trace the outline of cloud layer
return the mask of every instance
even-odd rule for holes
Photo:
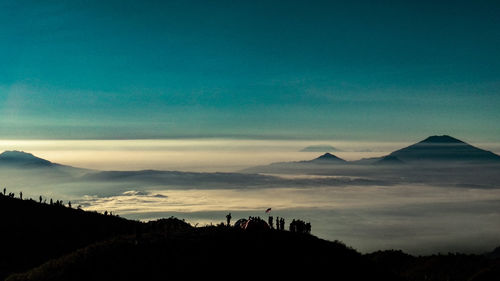
[[[151,190],[147,192],[127,191],[120,195],[100,198],[88,196],[80,200],[86,209],[100,211],[108,210],[130,218],[148,220],[172,215],[179,216],[194,224],[216,223],[224,220],[225,214],[232,211],[234,218],[253,216],[265,216],[264,212],[269,206],[273,208],[273,215],[286,218],[288,223],[292,218],[301,218],[312,222],[314,234],[326,239],[341,240],[362,251],[366,252],[382,249],[401,249],[416,254],[425,254],[451,251],[480,252],[489,250],[500,244],[500,239],[497,234],[500,230],[500,190],[437,187],[421,185],[411,186],[360,186],[338,187],[296,188],[275,188],[251,190]]]

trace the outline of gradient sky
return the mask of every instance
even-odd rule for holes
[[[474,141],[500,142],[500,10],[500,1],[186,1],[44,1],[0,0],[0,136],[4,139],[66,139],[93,138],[100,139],[214,137],[222,138],[418,140],[434,134],[448,134]]]

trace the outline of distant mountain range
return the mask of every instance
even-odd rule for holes
[[[314,159],[294,162],[284,162],[248,168],[237,173],[206,173],[148,170],[136,171],[103,171],[83,169],[57,164],[22,151],[6,151],[0,154],[0,174],[6,184],[12,178],[17,186],[22,186],[22,181],[31,180],[31,186],[43,183],[81,183],[94,185],[97,192],[108,192],[109,189],[97,188],[97,183],[115,183],[125,190],[132,185],[138,185],[144,188],[148,186],[189,186],[199,188],[235,188],[293,186],[313,185],[334,186],[349,184],[367,185],[374,184],[392,184],[404,182],[436,182],[456,185],[497,187],[500,180],[500,156],[488,151],[473,146],[455,138],[446,135],[442,136],[431,136],[417,143],[395,151],[385,156],[351,161],[347,161],[328,152]],[[275,174],[307,175],[336,176],[334,177],[310,179],[286,178]]]
[[[500,175],[500,156],[491,152],[473,146],[450,136],[444,135],[442,136],[431,136],[417,143],[395,151],[384,156],[351,161],[344,160],[328,152],[312,160],[292,162],[282,162],[248,168],[241,172],[246,173],[327,175],[342,176],[360,179],[360,178],[381,180],[385,183],[390,182],[395,184],[404,183],[424,183],[461,186],[499,187]]]
[[[441,136],[431,136],[419,142],[404,148],[395,151],[385,156],[351,161],[347,161],[328,152],[314,159],[296,162],[274,163],[270,165],[289,164],[298,164],[343,165],[351,164],[364,165],[368,164],[387,165],[416,164],[447,163],[458,163],[477,164],[500,163],[500,156],[492,152],[475,147],[467,143],[447,135]],[[33,154],[21,151],[6,151],[0,154],[0,167],[19,168],[60,168],[90,171],[90,170],[72,167],[59,164],[34,156]],[[302,151],[324,148],[328,150],[333,147],[320,145],[322,146],[311,146],[304,149]]]
[[[277,163],[270,164],[273,166],[294,164],[297,165],[312,165],[316,164],[343,165],[397,165],[410,164],[415,165],[438,164],[442,165],[451,164],[483,164],[500,163],[500,156],[491,152],[473,146],[450,136],[443,135],[441,136],[431,136],[417,143],[393,152],[388,155],[380,157],[370,158],[353,161],[347,161],[336,156],[328,152],[314,159],[306,161]]]

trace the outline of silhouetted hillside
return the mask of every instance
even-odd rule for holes
[[[204,279],[229,280],[239,279],[244,280],[295,280],[299,278],[305,280],[321,280],[325,278],[339,280],[399,280],[390,274],[382,272],[372,265],[374,264],[355,251],[339,243],[322,240],[310,235],[303,235],[282,231],[255,232],[221,226],[197,228],[181,232],[160,232],[146,233],[139,239],[124,237],[103,243],[98,243],[47,263],[27,273],[13,276],[6,280],[181,280],[199,280]]]
[[[415,257],[404,253],[400,251],[379,251],[364,256],[371,259],[377,266],[381,270],[387,270],[399,276],[405,280],[412,281],[418,281],[422,280],[435,281],[447,280],[460,281],[500,280],[500,259],[493,259],[485,255],[470,255],[455,253],[450,253],[446,255],[436,255]]]
[[[51,205],[28,200],[22,200],[0,195],[0,211],[6,218],[2,222],[0,262],[2,278],[11,273],[30,270],[25,274],[14,274],[7,280],[152,280],[205,278],[212,275],[220,279],[231,279],[241,274],[246,279],[251,277],[268,279],[272,276],[278,279],[300,276],[307,278],[330,274],[346,279],[383,278],[387,280],[398,280],[389,274],[381,272],[359,253],[338,242],[331,242],[319,239],[311,235],[279,231],[250,231],[226,226],[195,228],[175,218],[164,219],[147,223],[141,223],[112,216],[68,208],[59,202]]]
[[[25,271],[48,260],[70,252],[89,244],[121,234],[134,233],[137,222],[124,219],[114,216],[106,216],[101,214],[70,208],[55,202],[51,205],[37,202],[32,200],[22,200],[8,196],[0,195],[0,212],[1,216],[0,225],[0,241],[1,245],[0,258],[0,279],[5,278],[9,273]]]
[[[488,255],[471,255],[453,254],[422,257],[414,257],[399,251],[386,251],[363,255],[339,242],[330,242],[308,234],[259,228],[253,231],[221,225],[196,228],[176,218],[170,218],[144,223],[123,219],[115,216],[99,214],[66,207],[59,202],[51,205],[28,200],[22,200],[0,195],[0,211],[5,218],[2,222],[0,262],[2,278],[14,272],[26,272],[12,274],[7,280],[193,280],[205,279],[230,280],[236,279],[315,280],[331,279],[336,280],[465,280],[498,280],[500,264],[498,258]]]

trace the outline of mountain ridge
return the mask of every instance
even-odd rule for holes
[[[500,156],[492,152],[478,148],[456,138],[446,135],[433,135],[406,147],[401,148],[383,156],[346,161],[330,153],[326,153],[314,159],[301,161],[272,163],[268,165],[252,167],[242,170],[243,173],[305,174],[357,176],[365,176],[371,178],[412,179],[412,181],[419,181],[419,179],[431,180],[438,180],[436,173],[441,173],[442,178],[460,185],[466,175],[468,184],[473,179],[475,173],[483,174],[478,180],[483,181],[491,175],[500,163]],[[468,166],[475,168],[467,170]],[[460,172],[455,169],[460,167]],[[488,181],[489,185],[493,181]]]
[[[489,151],[478,148],[465,142],[447,135],[440,136],[431,136],[419,142],[401,149],[391,152],[389,155],[397,158],[404,162],[414,163],[423,162],[456,162],[481,163],[500,162],[500,156]]]
[[[55,166],[59,165],[45,159],[37,157],[30,153],[22,151],[14,150],[7,150],[0,154],[0,165],[28,166],[42,166],[46,167]]]

